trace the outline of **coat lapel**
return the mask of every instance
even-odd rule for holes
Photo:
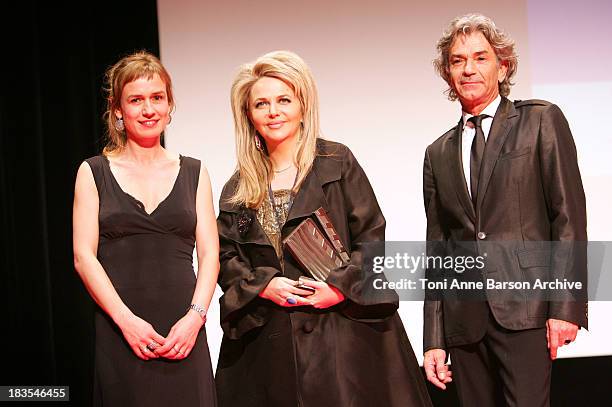
[[[494,168],[502,148],[510,131],[518,119],[518,114],[514,107],[513,103],[503,96],[494,118],[487,140],[483,157],[478,185],[477,208],[481,207]]]
[[[342,163],[333,156],[325,155],[318,155],[315,159],[312,169],[304,180],[297,193],[287,219],[287,223],[293,219],[304,218],[310,216],[319,208],[324,207],[329,211],[322,185],[341,179],[341,167]]]
[[[462,144],[461,137],[463,129],[463,122],[461,117],[454,133],[449,139],[450,144],[446,154],[446,160],[449,164],[448,169],[448,178],[452,183],[456,191],[457,196],[463,208],[473,222],[475,222],[476,217],[474,208],[468,191],[463,169],[462,158]]]
[[[254,209],[243,207],[228,203],[225,198],[231,195],[230,191],[234,191],[236,187],[239,173],[235,173],[230,179],[224,188],[220,202],[219,209],[222,212],[234,213],[234,216],[228,217],[222,217],[220,213],[218,218],[218,222],[232,222],[232,224],[218,224],[219,231],[224,230],[225,237],[241,244],[245,243],[272,246],[263,229],[257,220],[256,212]],[[249,224],[245,228],[247,232],[240,233],[238,225],[241,221]]]

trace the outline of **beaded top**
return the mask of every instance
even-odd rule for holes
[[[291,189],[282,189],[273,191],[274,204],[272,205],[269,198],[265,199],[257,210],[257,219],[261,225],[265,233],[273,246],[282,266],[283,264],[282,237],[281,230],[287,218],[291,195]],[[277,224],[280,220],[281,224]]]

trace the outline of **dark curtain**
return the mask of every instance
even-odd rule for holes
[[[11,11],[2,11],[2,96],[0,103],[0,207],[2,241],[0,247],[2,315],[2,374],[0,385],[70,385],[71,405],[86,406],[90,404],[93,378],[93,303],[73,268],[71,232],[72,201],[75,175],[82,160],[99,153],[103,143],[104,129],[101,117],[104,105],[104,96],[101,90],[104,70],[122,56],[136,50],[145,49],[159,55],[156,2],[152,0],[66,3],[24,0],[11,3]]]

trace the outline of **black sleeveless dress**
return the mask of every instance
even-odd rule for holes
[[[147,214],[142,203],[122,190],[112,173],[106,156],[97,156],[86,160],[92,170],[99,195],[99,235],[98,258],[122,300],[134,313],[151,324],[159,334],[166,336],[174,323],[184,316],[192,298],[196,281],[192,258],[195,242],[196,212],[196,196],[201,162],[192,158],[181,156],[179,174],[170,193],[151,214]],[[134,354],[119,329],[107,314],[97,307],[95,318],[96,337],[95,354],[94,406],[208,406],[216,406],[215,387],[205,329],[201,330],[191,354],[184,360],[174,361],[161,358],[143,361]]]

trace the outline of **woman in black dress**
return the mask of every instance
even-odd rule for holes
[[[364,243],[384,241],[385,221],[366,175],[349,149],[344,145],[319,138],[318,105],[316,88],[309,69],[301,58],[290,52],[280,51],[267,54],[241,68],[232,86],[232,106],[235,120],[238,169],[227,183],[222,193],[218,220],[221,266],[219,281],[224,293],[221,299],[221,322],[224,333],[216,377],[218,399],[221,406],[302,407],[349,406],[431,406],[419,367],[397,311],[398,301],[395,292],[370,295],[361,266]],[[341,241],[350,254],[350,264],[333,270],[325,281],[305,281],[315,293],[297,287],[297,280],[306,273],[283,246],[281,241],[302,221],[313,214],[320,206],[326,209]]]
[[[198,160],[172,153],[161,146],[160,139],[174,106],[170,76],[157,58],[144,51],[123,58],[107,71],[108,99],[106,117],[109,139],[102,155],[88,159],[80,167],[76,179],[73,222],[73,239],[75,268],[98,307],[95,316],[96,331],[94,405],[131,406],[216,406],[214,384],[204,324],[218,274],[218,239],[208,173]],[[199,274],[194,274],[192,256],[195,244],[197,248]]]

